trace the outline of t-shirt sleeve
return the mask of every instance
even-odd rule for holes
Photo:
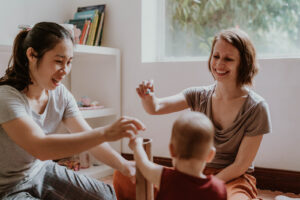
[[[206,94],[205,89],[202,87],[193,87],[183,90],[182,92],[185,97],[189,107],[194,111],[202,104],[202,102],[206,100],[205,96]]]
[[[250,115],[245,133],[246,136],[254,136],[269,133],[271,132],[271,119],[269,110],[268,105],[265,101],[260,101],[253,110],[253,113]]]
[[[2,86],[0,89],[0,124],[7,122],[11,120],[25,116],[29,115],[28,114],[25,107],[26,103],[25,99],[23,98],[21,93],[17,90],[9,86]]]
[[[74,97],[69,90],[67,90],[64,86],[63,89],[64,87],[63,91],[66,102],[66,107],[64,113],[63,118],[67,118],[74,117],[80,115],[80,111],[77,104],[75,99]]]

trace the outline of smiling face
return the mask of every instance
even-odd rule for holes
[[[52,49],[46,52],[43,56],[39,61],[36,57],[32,58],[29,66],[30,70],[30,74],[33,84],[33,86],[37,86],[41,89],[52,90],[56,88],[70,71],[71,70],[73,54],[73,44],[71,40],[65,39],[60,42]]]
[[[238,70],[240,63],[240,54],[237,48],[234,47],[234,46],[222,39],[220,39],[216,41],[216,42],[213,49],[210,62],[210,69],[212,74],[216,81],[222,82],[237,83]]]

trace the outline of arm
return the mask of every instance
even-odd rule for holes
[[[259,135],[257,136],[245,136],[243,139],[239,148],[237,156],[234,162],[230,165],[217,174],[216,176],[226,182],[238,177],[245,173],[253,161],[256,155],[262,140],[263,136],[264,135]]]
[[[142,174],[147,180],[155,185],[159,190],[161,177],[163,167],[154,163],[150,161],[149,160],[147,155],[144,150],[142,143],[142,138],[135,138],[137,139],[132,139],[129,144],[130,148],[134,151],[134,158],[136,162],[137,167],[138,167]]]
[[[176,95],[163,98],[157,98],[154,93],[153,81],[143,81],[136,90],[140,98],[141,98],[142,104],[146,112],[153,115],[166,114],[183,110],[184,109],[188,108],[188,105],[184,96],[182,93],[176,94]]]
[[[125,159],[108,144],[108,143],[105,142],[92,148],[89,151],[95,158],[104,163],[112,167],[113,168],[118,170],[125,175],[131,177],[135,175],[135,163],[131,161],[129,161]],[[67,118],[64,123],[68,128],[71,132],[78,132],[88,130],[92,130],[92,129],[88,123],[81,117],[77,117],[75,118]]]
[[[101,127],[91,130],[83,130],[76,134],[55,134],[45,135],[42,129],[28,116],[24,116],[1,124],[3,128],[10,138],[18,145],[35,157],[41,160],[58,159],[70,156],[82,152],[106,141],[114,141],[124,137],[133,137],[133,133],[137,134],[137,130],[143,129],[143,125],[135,119],[125,118],[118,119],[114,124],[105,127]]]

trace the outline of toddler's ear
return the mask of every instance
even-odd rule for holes
[[[176,157],[175,148],[174,150],[174,146],[171,142],[169,145],[169,149],[171,157],[174,157],[172,158]]]
[[[216,150],[214,146],[213,145],[210,149],[207,157],[206,160],[207,163],[211,162],[215,156],[216,152]]]

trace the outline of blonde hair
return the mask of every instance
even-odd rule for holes
[[[195,112],[191,112],[185,113],[182,115],[174,122],[172,130],[171,142],[176,158],[183,159],[189,159],[193,158],[200,159],[205,159],[210,149],[213,145],[214,131],[214,127],[209,118],[203,114],[199,112]]]

